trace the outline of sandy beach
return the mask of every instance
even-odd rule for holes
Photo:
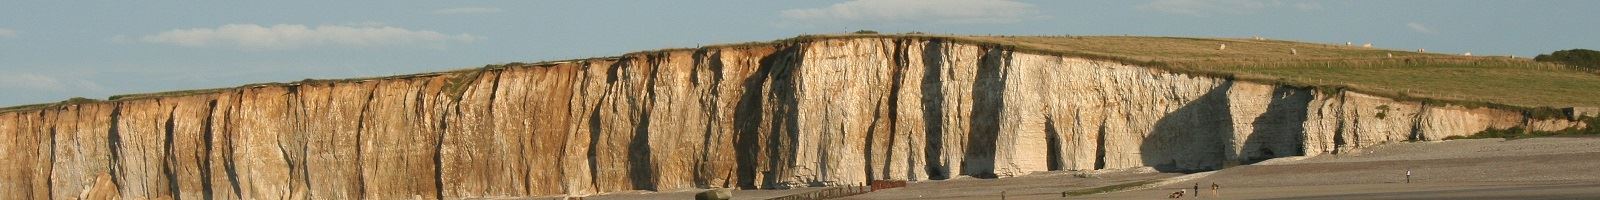
[[[1600,197],[1600,156],[1600,138],[1553,137],[1513,140],[1483,139],[1387,144],[1350,150],[1337,154],[1282,158],[1200,174],[1164,173],[1146,169],[1041,172],[1019,177],[996,179],[963,178],[914,182],[905,187],[852,196],[843,199],[999,199],[1004,195],[1006,199],[1158,199],[1180,190],[1191,189],[1198,182],[1202,189],[1201,197],[1188,196],[1184,198],[1235,199],[1579,199]],[[692,199],[697,190],[666,192],[635,192],[591,196],[586,199]],[[1062,192],[1083,190],[1133,182],[1163,180],[1168,183],[1146,185],[1142,188],[1097,194],[1063,197]],[[735,192],[736,199],[763,199],[815,190],[815,187],[790,190],[740,190]],[[1219,197],[1212,194],[1208,186],[1213,183],[1220,184]],[[1411,170],[1411,182],[1407,184],[1405,172]]]

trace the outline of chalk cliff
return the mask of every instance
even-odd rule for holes
[[[1585,125],[1568,120],[1535,120],[1520,112],[1396,100],[1350,92],[1335,92],[1189,75],[1114,62],[1017,52],[1004,47],[916,38],[837,38],[795,42],[636,53],[618,57],[492,67],[475,70],[372,79],[256,85],[206,92],[59,105],[0,113],[0,195],[7,199],[71,199],[80,197],[262,199],[379,199],[505,197],[594,194],[630,190],[674,190],[723,187],[768,188],[855,184],[877,179],[943,179],[957,176],[1008,177],[1043,171],[1149,167],[1173,171],[1209,170],[1282,156],[1313,155],[1390,142],[1429,140],[1515,125],[1549,130]]]

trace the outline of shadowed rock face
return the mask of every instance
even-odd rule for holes
[[[1208,170],[1275,157],[1319,154],[1389,142],[1428,140],[1514,126],[1565,128],[1582,123],[1531,120],[1516,112],[1406,102],[1348,92],[1326,94],[1304,89],[1186,75],[1117,63],[1035,54],[935,40],[872,38],[632,54],[619,58],[370,80],[236,88],[213,93],[70,105],[0,113],[0,194],[7,198],[79,198],[89,194],[141,198],[296,199],[521,197],[564,194],[581,195],[631,190],[671,190],[726,187],[765,188],[856,184],[878,179],[941,179],[958,176],[1007,177],[1048,170],[1083,170],[1148,166],[1170,171]]]

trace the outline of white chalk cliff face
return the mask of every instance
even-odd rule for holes
[[[723,187],[766,188],[855,184],[878,179],[928,180],[959,176],[1008,177],[1043,171],[1150,167],[1173,171],[1210,170],[1277,157],[1321,154],[1391,142],[1429,140],[1515,125],[1547,130],[1585,125],[1565,120],[1532,120],[1518,112],[1401,101],[1349,92],[1329,92],[1182,74],[1112,62],[1015,52],[1002,48],[910,38],[859,38],[629,54],[622,57],[355,81],[331,81],[235,88],[209,93],[68,105],[0,113],[0,186],[4,198],[63,199],[110,195],[124,198],[347,199],[518,197],[565,194],[582,195],[631,190],[674,190]]]

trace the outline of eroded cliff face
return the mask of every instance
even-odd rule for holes
[[[70,199],[79,197],[265,199],[354,199],[510,197],[593,194],[630,190],[666,191],[718,187],[767,188],[855,184],[877,179],[928,180],[958,176],[1005,177],[1050,170],[1091,170],[1148,166],[1171,171],[1208,170],[1276,157],[1320,154],[1390,142],[1429,140],[1515,126],[1555,129],[1585,125],[1565,120],[1532,120],[1517,112],[1401,101],[1349,92],[1321,93],[1314,90],[1178,74],[1150,68],[1076,58],[1019,53],[1002,48],[915,39],[863,38],[632,54],[620,57],[358,81],[319,82],[245,87],[212,93],[82,104],[0,113],[0,194],[12,199]]]

